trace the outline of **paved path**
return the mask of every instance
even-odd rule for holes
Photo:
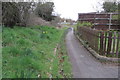
[[[66,42],[68,54],[70,56],[70,60],[72,64],[73,76],[73,78],[118,78],[118,66],[108,65],[103,64],[101,63],[97,60],[83,47],[75,36],[74,37],[73,30],[70,30],[67,35],[66,38]]]

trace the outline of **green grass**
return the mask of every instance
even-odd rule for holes
[[[59,47],[60,49],[58,50],[58,52],[63,60],[64,59],[64,61],[63,64],[61,66],[63,65],[62,69],[64,70],[64,74],[66,77],[69,77],[69,78],[73,76],[71,72],[73,71],[71,70],[71,64],[69,63],[69,57],[67,56],[67,49],[66,49],[66,44],[65,43],[66,41],[65,41],[65,38],[68,31],[68,29],[64,28],[66,31],[64,32],[64,35],[62,37],[60,43],[59,43]],[[62,54],[62,53],[64,53]],[[64,54],[64,55],[63,55]],[[66,66],[67,65],[67,66]]]
[[[2,26],[0,26],[0,80],[2,77]]]
[[[61,38],[64,32],[64,29],[57,29],[53,27],[41,26],[38,26],[29,28],[21,27],[16,27],[12,29],[10,28],[3,27],[3,31],[2,36],[3,40],[2,57],[2,77],[5,78],[37,78],[39,74],[41,77],[42,78],[50,78],[52,75],[52,78],[61,78],[64,76],[59,73],[59,58],[57,57],[61,54],[54,54],[54,50],[57,44],[59,44],[61,40]],[[65,73],[67,77],[68,77],[72,76],[69,74],[71,70],[70,69],[70,67],[68,57],[66,53],[62,55],[65,56],[65,61],[61,64],[64,64],[65,65],[61,67],[64,69],[64,75]],[[68,66],[69,68],[67,68]]]

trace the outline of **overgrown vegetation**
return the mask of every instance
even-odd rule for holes
[[[92,23],[88,22],[79,22],[78,20],[77,25],[79,27],[92,27],[94,25]]]
[[[112,18],[114,20],[118,20],[118,15],[113,15]]]
[[[66,44],[65,44],[65,38],[67,33],[68,33],[68,30],[67,27],[63,29],[65,29],[64,34],[62,36],[61,40],[60,39],[59,46],[58,46],[58,53],[59,53],[59,56],[62,56],[60,57],[60,63],[62,61],[65,62],[59,66],[62,66],[63,69],[60,69],[60,70],[63,70],[63,73],[61,73],[64,77],[67,77],[67,75],[69,76],[69,78],[73,76],[71,72],[71,64],[69,63],[69,58],[67,54]],[[64,72],[68,74],[64,74]],[[66,70],[64,71],[64,70]],[[67,65],[67,66],[66,66]]]
[[[68,57],[65,51],[61,53],[59,50],[55,50],[58,48],[59,49],[57,46],[61,40],[61,38],[64,32],[64,28],[59,30],[53,27],[42,26],[30,27],[32,28],[18,27],[16,26],[14,29],[3,27],[3,33],[2,38],[3,36],[3,41],[2,46],[3,44],[2,52],[3,56],[2,54],[2,77],[5,78],[58,78],[71,77],[69,61],[68,63]],[[60,46],[63,47],[63,45]],[[62,49],[61,51],[63,51]]]

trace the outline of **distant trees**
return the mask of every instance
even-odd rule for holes
[[[96,6],[93,6],[94,9],[98,12],[118,12],[119,7],[118,6],[118,5],[120,2],[116,0],[103,0],[100,2],[98,2]]]
[[[103,8],[105,12],[114,12],[118,10],[118,6],[117,2],[104,2],[103,4]]]
[[[55,26],[58,26],[61,27],[57,24],[59,23],[61,19],[59,14],[54,18],[55,19],[51,21],[51,24]]]

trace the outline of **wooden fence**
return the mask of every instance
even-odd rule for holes
[[[91,28],[98,29],[100,30],[100,29],[104,30],[111,29],[120,29],[120,26],[117,18],[118,14],[119,13],[79,13],[78,16],[78,21],[83,22],[89,22],[93,23],[93,27]],[[113,17],[116,17],[116,19],[113,19]]]
[[[101,55],[109,56],[114,57],[118,57],[119,56],[120,58],[120,32],[112,31],[99,31],[95,30],[85,27],[78,27],[78,31],[80,38],[81,38],[93,49],[98,53]]]

